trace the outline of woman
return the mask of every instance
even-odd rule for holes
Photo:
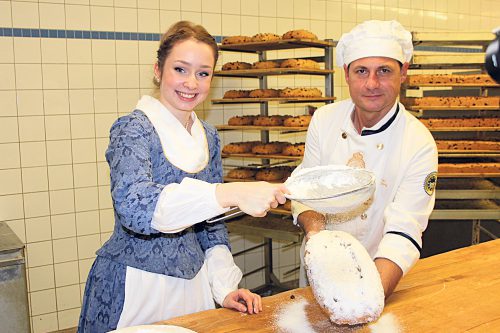
[[[254,216],[265,216],[267,211],[285,201],[286,188],[282,184],[256,183],[222,183],[222,170],[219,138],[215,129],[197,118],[193,109],[207,98],[218,54],[217,46],[213,38],[203,27],[183,21],[173,25],[163,36],[157,54],[158,60],[154,67],[155,81],[159,89],[159,99],[143,95],[132,113],[117,120],[111,129],[109,146],[106,155],[111,171],[111,190],[115,214],[115,228],[113,234],[98,252],[87,281],[79,324],[79,332],[106,332],[112,329],[154,322],[215,307],[214,299],[221,306],[252,314],[262,310],[261,297],[245,289],[236,289],[242,275],[230,254],[227,230],[223,223],[208,223],[204,221],[227,211],[230,206],[237,206],[243,211]]]

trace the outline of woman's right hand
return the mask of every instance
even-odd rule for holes
[[[268,210],[272,208],[276,208],[279,204],[284,204],[286,200],[284,194],[289,194],[289,192],[283,184],[274,184],[266,182],[235,182],[231,183],[218,184],[216,191],[216,196],[219,203],[222,207],[238,206],[240,210],[250,215],[257,217],[262,217],[266,215]]]

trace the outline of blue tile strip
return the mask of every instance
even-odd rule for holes
[[[41,29],[19,28],[10,28],[0,27],[0,37],[22,37],[45,38],[88,39],[113,40],[127,40],[150,41],[159,41],[162,34],[154,33],[120,32],[106,31],[71,30]],[[481,53],[483,49],[477,48],[447,47],[433,46],[415,46],[415,50],[422,51],[447,52],[466,53]],[[223,36],[214,36],[217,43],[221,43]]]

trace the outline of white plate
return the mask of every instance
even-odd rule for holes
[[[185,328],[179,326],[167,325],[142,325],[136,326],[128,327],[109,332],[110,333],[166,333],[196,333],[195,331]]]

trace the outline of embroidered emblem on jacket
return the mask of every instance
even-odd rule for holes
[[[424,183],[424,189],[426,193],[430,196],[434,193],[437,183],[437,172],[432,172],[426,176]]]

